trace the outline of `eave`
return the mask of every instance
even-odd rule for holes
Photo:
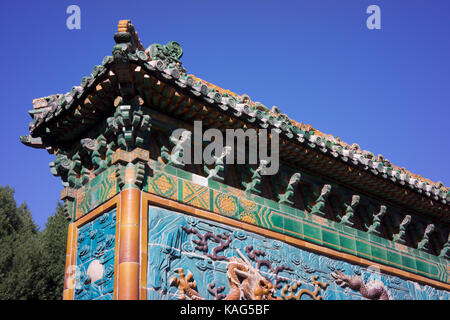
[[[94,67],[93,71],[89,76],[82,79],[80,86],[73,87],[69,93],[35,100],[35,111],[31,113],[34,120],[30,126],[30,135],[21,137],[23,143],[32,147],[45,148],[50,151],[78,142],[84,134],[114,112],[115,102],[118,97],[139,95],[143,100],[144,105],[186,122],[203,121],[205,127],[212,126],[220,129],[250,127],[260,129],[274,129],[280,133],[280,159],[296,167],[305,168],[312,172],[341,183],[425,216],[431,216],[446,222],[450,222],[450,191],[442,185],[434,183],[394,166],[381,157],[370,157],[367,152],[351,147],[337,139],[319,134],[300,125],[277,110],[266,110],[264,106],[254,103],[247,97],[228,93],[215,86],[187,74],[183,70],[152,56],[149,50],[144,51],[137,37],[133,35],[133,49],[127,54],[128,64],[114,56],[108,56],[103,59],[102,65]],[[116,40],[118,46],[124,42],[119,36]]]

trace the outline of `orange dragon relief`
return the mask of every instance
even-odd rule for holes
[[[230,288],[228,293],[223,300],[300,300],[304,294],[315,300],[322,300],[320,293],[321,289],[325,290],[329,284],[317,281],[318,276],[312,276],[312,281],[315,288],[314,291],[304,289],[297,291],[303,282],[299,281],[292,285],[286,285],[281,291],[282,297],[275,297],[275,287],[272,282],[262,275],[258,269],[253,267],[252,265],[241,252],[237,250],[239,257],[233,257],[227,258],[227,280]],[[174,270],[178,275],[170,278],[170,285],[178,287],[179,299],[204,300],[205,298],[200,295],[196,289],[196,282],[193,278],[193,274],[189,271],[186,275],[183,268],[178,268]]]

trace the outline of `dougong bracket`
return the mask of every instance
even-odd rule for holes
[[[167,165],[171,165],[177,167],[182,168],[186,165],[186,161],[190,156],[189,148],[191,147],[191,140],[192,132],[188,130],[183,130],[181,133],[174,131],[169,138],[169,140],[173,147],[170,153],[168,149],[162,144],[161,151],[161,158],[163,162]]]
[[[320,194],[311,210],[311,213],[316,214],[323,216],[325,215],[324,211],[326,203],[326,202],[331,191],[331,185],[327,184],[325,184],[322,189]]]
[[[264,160],[260,160],[260,163],[257,169],[250,168],[250,171],[252,175],[251,180],[251,182],[244,182],[242,183],[245,188],[245,191],[257,194],[261,194],[260,186],[262,178],[261,173],[263,173],[268,163],[268,161]]]
[[[353,195],[352,198],[350,205],[346,204],[347,209],[346,207],[345,215],[340,219],[340,223],[353,227],[355,222],[354,220],[355,208],[359,205],[360,197],[359,195]]]
[[[447,240],[447,241],[444,245],[441,251],[440,252],[439,257],[444,257],[448,259],[450,259],[450,233]]]
[[[387,208],[385,205],[381,205],[380,208],[379,213],[374,216],[372,225],[369,226],[367,232],[371,233],[378,236],[381,236],[381,223],[382,219],[386,212]]]
[[[150,122],[151,118],[149,114],[145,114],[142,107],[143,101],[142,97],[137,96],[126,103],[122,97],[116,98],[115,104],[117,104],[114,116],[107,118],[108,133],[113,132],[117,138],[117,145],[124,150],[130,151],[136,147],[144,147],[144,141],[149,135],[151,127],[151,123]]]
[[[293,198],[295,193],[295,189],[300,181],[301,177],[301,173],[294,173],[291,177],[289,181],[288,185],[284,194],[279,194],[278,197],[279,201],[277,201],[281,204],[289,205],[289,206],[293,205]]]
[[[215,161],[214,162],[214,168],[210,170],[206,164],[204,166],[204,170],[207,175],[207,179],[212,179],[220,182],[224,180],[224,160],[227,155],[231,152],[231,147],[229,146],[225,146],[222,153],[219,157],[214,157]]]
[[[426,228],[422,239],[418,244],[417,249],[420,250],[424,250],[428,252],[430,252],[430,235],[434,232],[435,228],[434,224],[428,224]]]
[[[411,223],[412,219],[413,218],[409,215],[406,215],[402,221],[399,227],[399,232],[393,236],[393,241],[403,244],[407,243],[406,242],[406,230],[407,226]]]

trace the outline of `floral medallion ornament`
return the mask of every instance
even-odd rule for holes
[[[247,213],[253,213],[257,208],[257,206],[255,202],[244,199],[241,198],[240,201],[241,206],[243,211]]]
[[[258,206],[255,202],[240,198],[239,201],[241,207],[241,211],[239,217],[240,220],[251,224],[256,224],[257,220],[257,218],[255,212],[258,208]]]
[[[236,200],[233,196],[226,194],[219,194],[216,198],[215,200],[217,209],[219,210],[219,213],[228,216],[232,216],[236,214],[238,210],[238,205]]]
[[[172,197],[175,195],[176,191],[176,186],[173,180],[166,175],[162,173],[161,173],[152,178],[150,182],[150,187],[151,187],[153,192],[159,195],[165,196],[168,197]]]
[[[256,224],[256,219],[253,213],[243,212],[242,212],[239,218],[241,221],[252,224]]]

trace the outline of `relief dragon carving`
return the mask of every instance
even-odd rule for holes
[[[204,300],[196,290],[196,282],[193,278],[193,275],[189,270],[186,276],[183,268],[178,268],[173,271],[179,274],[179,277],[175,276],[171,278],[170,282],[170,286],[177,286],[179,291],[179,299],[184,301],[187,297],[192,300]]]
[[[292,268],[284,264],[275,266],[267,257],[264,251],[254,249],[252,245],[245,247],[246,256],[236,247],[236,255],[229,257],[218,254],[229,247],[232,241],[231,234],[227,232],[220,233],[216,233],[209,231],[203,234],[194,227],[189,228],[182,226],[181,228],[185,233],[194,235],[197,239],[190,240],[195,246],[195,250],[201,251],[205,256],[214,261],[222,261],[226,263],[226,277],[229,289],[228,293],[224,294],[225,286],[220,286],[216,287],[215,281],[208,284],[207,291],[210,294],[217,300],[285,300],[300,299],[305,294],[316,300],[323,299],[319,294],[321,289],[326,289],[329,284],[320,282],[317,275],[312,277],[312,281],[314,288],[314,292],[310,290],[306,289],[299,290],[298,294],[294,294],[301,285],[302,281],[297,281],[292,285],[287,284],[281,291],[282,297],[275,296],[276,291],[282,287],[280,282],[288,282],[288,279],[278,274],[283,271],[294,271]],[[186,275],[183,268],[178,268],[173,271],[177,274],[170,279],[169,285],[178,288],[178,299],[183,300],[187,299],[194,300],[205,300],[197,290],[196,282],[193,278],[193,274],[188,270]],[[274,276],[275,283],[273,283],[269,277],[261,272],[261,266],[267,267],[267,272]],[[210,242],[217,244],[212,248],[209,247]],[[285,294],[289,289],[289,295]],[[253,267],[252,262],[257,265]]]
[[[296,294],[294,293],[302,284],[301,280],[292,285],[287,285],[282,289],[281,294],[285,300],[300,300],[303,295],[308,295],[314,300],[322,300],[323,297],[321,295],[317,295],[320,293],[320,289],[326,289],[329,284],[317,280],[318,276],[316,275],[311,277],[314,286],[314,290],[313,292],[307,289],[303,289],[299,290]],[[287,291],[289,291],[289,295],[286,294]]]
[[[227,259],[227,278],[230,289],[227,295],[219,297],[225,300],[275,300],[280,299],[274,297],[275,288],[271,282],[260,274],[259,270],[253,267],[249,261],[245,258],[241,252],[237,250],[240,257],[231,257]],[[186,276],[182,267],[174,270],[178,275],[171,278],[170,285],[178,287],[180,300],[184,300],[187,298],[193,300],[205,300],[196,290],[196,283],[193,279],[193,275],[189,270]],[[207,289],[214,291],[211,286]],[[217,291],[222,291],[222,289]]]
[[[345,275],[341,270],[331,274],[335,280],[336,284],[343,288],[348,287],[353,290],[360,292],[363,297],[368,299],[375,300],[390,300],[390,298],[387,289],[381,282],[377,281],[372,281],[368,283],[364,283],[361,277],[357,276],[351,276]]]
[[[300,299],[304,293],[316,300],[323,299],[319,294],[320,288],[325,289],[329,284],[317,281],[318,276],[313,276],[312,278],[315,288],[314,292],[306,289],[302,289],[295,295],[292,293],[302,284],[299,281],[292,286],[286,285],[282,292],[283,298],[275,296],[276,287],[270,280],[262,275],[258,268],[253,267],[250,261],[241,253],[239,249],[235,249],[240,257],[235,256],[227,258],[227,270],[226,274],[228,283],[230,289],[226,295],[221,293],[224,289],[224,287],[215,288],[214,282],[208,286],[208,290],[216,299],[231,300],[281,300]],[[171,278],[170,285],[178,287],[180,300],[190,299],[193,300],[204,300],[204,298],[200,295],[196,289],[196,283],[193,279],[193,275],[189,270],[186,276],[182,267],[174,270],[178,275]],[[288,289],[291,295],[285,294]]]
[[[273,296],[275,292],[275,287],[269,280],[262,276],[258,269],[253,267],[252,265],[238,249],[237,251],[240,257],[232,257],[228,259],[227,272],[227,278],[230,289],[224,300],[278,300]]]

